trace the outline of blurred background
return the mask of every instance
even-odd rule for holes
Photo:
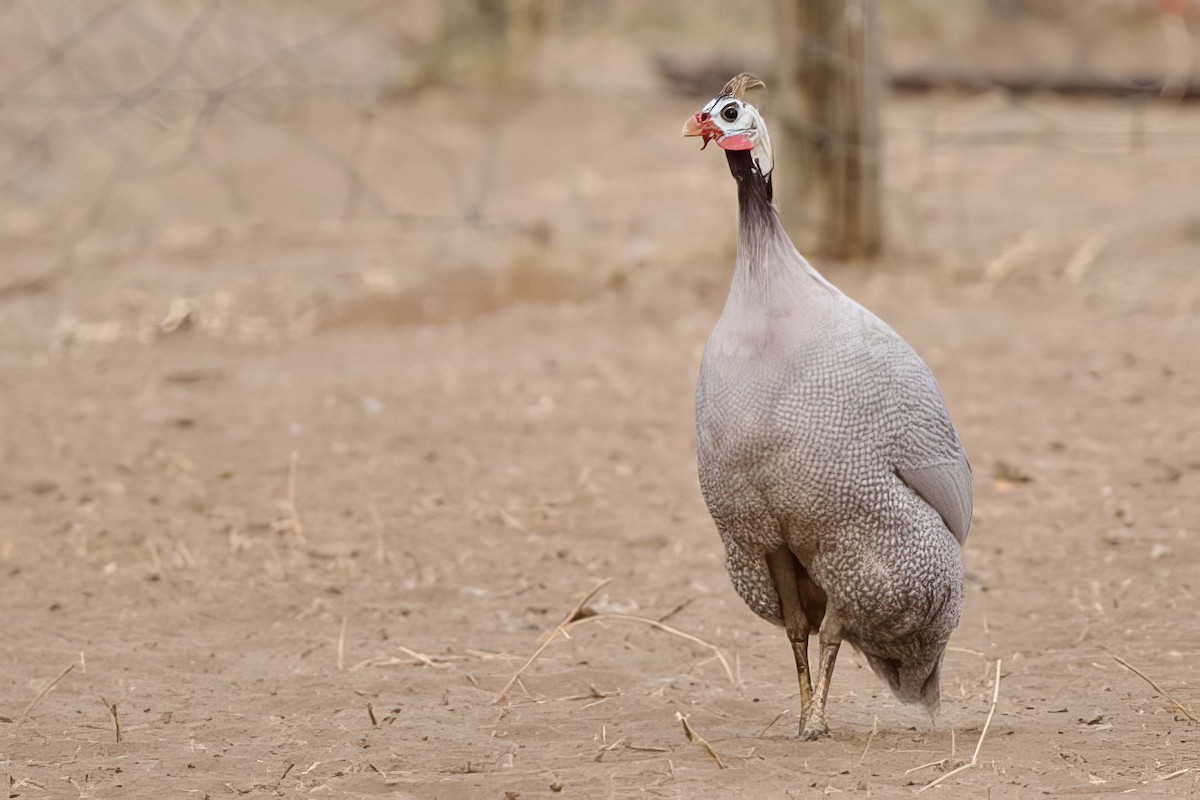
[[[564,796],[777,797],[801,792],[910,791],[970,753],[1003,660],[1001,700],[979,766],[951,780],[997,799],[1138,789],[1139,796],[1196,795],[1194,724],[1110,656],[1118,653],[1195,708],[1200,481],[1200,3],[1195,0],[652,0],[0,0],[0,598],[7,644],[0,652],[0,749],[13,793],[41,798],[72,782],[81,796],[164,797],[180,791],[448,798]],[[681,125],[742,69],[767,79],[779,206],[790,231],[816,267],[909,339],[937,375],[975,471],[975,519],[966,547],[968,605],[947,657],[941,727],[892,701],[853,652],[841,656],[831,702],[835,739],[796,746],[793,663],[783,634],[753,617],[733,591],[696,479],[692,395],[699,356],[725,299],[735,251],[736,194],[722,153],[680,136]],[[607,578],[584,611],[664,618],[708,645],[646,626],[590,625],[552,643],[499,706],[496,694],[574,602]],[[680,712],[724,757],[722,770],[680,731]]]
[[[742,68],[761,73],[784,101],[777,126],[783,213],[805,252],[851,258],[879,251],[975,274],[1008,252],[1016,260],[1095,258],[1126,220],[1127,179],[1153,181],[1142,169],[1115,175],[1147,150],[1185,162],[1200,132],[1182,106],[1198,96],[1200,11],[1192,0],[1098,0],[1088,3],[1009,0],[890,0],[871,10],[869,41],[845,42],[794,10],[822,4],[512,0],[361,2],[40,2],[9,0],[0,9],[0,245],[5,251],[2,296],[58,289],[61,299],[58,337],[152,335],[151,326],[184,313],[211,330],[251,339],[295,335],[337,316],[348,295],[397,296],[424,284],[428,293],[359,312],[444,317],[502,304],[511,293],[546,299],[574,295],[678,258],[679,250],[730,247],[732,192],[712,180],[721,166],[677,137],[678,122]],[[847,141],[825,118],[839,109],[802,106],[806,75],[879,88],[861,101],[876,182],[847,202],[870,205],[867,243],[828,242],[804,232],[802,215],[829,205],[818,168],[799,156],[797,142]],[[1090,238],[1065,231],[1074,216],[1094,220],[1094,210],[1050,195],[1045,182],[1074,181],[1072,167],[1094,173],[1090,196],[1106,204],[1105,228]],[[808,41],[810,54],[828,46],[837,58],[871,59],[832,78],[798,57]],[[98,306],[115,283],[125,287],[121,314]],[[168,264],[212,262],[174,275]],[[329,259],[321,250],[331,246],[352,257]],[[1195,240],[1200,221],[1191,217],[1184,233]],[[997,192],[1013,200],[995,208]]]

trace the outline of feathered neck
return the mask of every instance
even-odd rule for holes
[[[751,266],[762,263],[767,249],[778,235],[787,238],[772,203],[773,190],[771,173],[763,174],[759,168],[759,163],[753,156],[753,150],[727,150],[726,155],[730,170],[738,186],[739,215],[738,262]]]
[[[772,208],[773,191],[770,173],[764,175],[760,172],[758,161],[753,157],[755,150],[726,150],[726,155],[730,170],[739,187],[739,202],[743,216],[749,204],[769,212]]]
[[[727,160],[732,174],[738,184],[739,224],[734,286],[757,286],[756,295],[769,286],[780,287],[800,279],[805,286],[820,286],[820,291],[806,293],[813,299],[820,295],[834,296],[840,294],[825,278],[818,273],[796,249],[782,224],[773,203],[772,173],[762,173],[752,151],[726,151]]]

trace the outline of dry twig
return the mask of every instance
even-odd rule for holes
[[[624,620],[642,623],[667,633],[695,643],[711,651],[713,655],[721,664],[731,684],[738,687],[738,682],[726,658],[717,646],[707,641],[654,619],[628,614],[615,612],[594,615],[581,618],[570,623],[565,627],[571,627],[588,622],[612,620]]]
[[[304,547],[308,547],[308,541],[301,521],[298,512],[296,498],[296,476],[299,457],[299,451],[293,450],[291,455],[288,479],[288,508],[292,531],[300,545]]]
[[[114,724],[115,742],[119,745],[122,741],[122,733],[117,712],[117,705],[108,702],[103,696],[99,696],[102,702],[111,715]]]
[[[47,694],[75,667],[73,663],[66,668],[55,678],[35,697],[29,703],[18,718],[18,721],[25,719],[32,710],[42,699]]]
[[[384,536],[385,525],[375,505],[372,503],[368,505],[368,512],[374,522],[374,526],[376,549],[376,557],[380,565],[386,566],[390,564],[390,557],[387,551]]]
[[[446,656],[432,656],[416,651],[404,646],[397,646],[398,650],[426,666],[438,668],[446,668],[452,666],[451,661],[466,660],[462,657]]]
[[[716,752],[707,741],[696,732],[690,725],[688,721],[689,717],[683,715],[677,711],[674,717],[679,721],[688,740],[700,744],[707,754],[710,755],[721,769],[726,769],[727,767]]]
[[[982,745],[990,726],[998,701],[1001,677],[1001,659],[997,659],[995,673],[993,694],[988,714],[974,752],[970,761],[957,767],[916,790],[916,795],[943,782],[952,776],[976,765]]]
[[[605,586],[612,581],[612,578],[604,578],[596,586],[580,599],[553,630],[543,635],[539,643],[553,639],[558,632],[581,617],[581,613],[586,603],[601,590]]]
[[[782,717],[790,712],[790,709],[785,709],[778,714],[765,726],[756,735],[757,737],[761,737]]]
[[[626,739],[622,737],[615,742],[609,745],[602,746],[594,760],[596,762],[601,762],[605,754],[625,743]]]
[[[948,758],[943,758],[930,762],[905,770],[904,775],[908,775],[916,771],[927,768],[941,766],[951,759]]]
[[[1119,664],[1143,679],[1162,697],[1168,701],[1181,713],[1188,719],[1194,722],[1200,721],[1190,710],[1170,694],[1160,687],[1151,679],[1139,670],[1123,659],[1113,654],[1112,658]]]
[[[466,657],[449,655],[439,656],[430,656],[399,645],[398,650],[405,654],[408,658],[403,658],[395,656],[385,656],[373,657],[352,665],[348,671],[355,672],[370,667],[381,667],[403,665],[420,665],[434,668],[445,669],[454,667],[453,662],[467,660]]]
[[[669,619],[677,614],[693,602],[694,602],[695,598],[688,598],[663,615],[657,618],[657,622],[664,623]]]
[[[337,657],[336,655],[337,671],[344,671],[345,639],[348,621],[348,614],[342,617],[336,649]]]
[[[872,730],[869,735],[863,752],[858,763],[861,765],[864,761],[871,744],[878,730],[878,717],[877,714],[874,718]]]
[[[576,618],[583,606],[602,588],[610,582],[612,578],[606,578],[601,581],[578,602],[548,634],[544,634],[541,642],[535,651],[515,673],[498,694],[495,702],[500,703],[506,699],[508,691],[517,683],[523,673],[549,645],[560,632],[565,636],[565,627]]]
[[[498,694],[495,703],[503,702],[512,686],[518,683],[521,676],[560,634],[569,639],[568,630],[578,625],[591,622],[618,620],[632,621],[647,625],[664,632],[687,640],[708,649],[721,664],[732,685],[737,686],[738,682],[725,656],[717,646],[698,637],[651,618],[621,613],[583,614],[584,606],[601,588],[611,581],[611,577],[602,581],[582,598],[562,620],[559,624],[544,635],[537,649],[516,672]]]

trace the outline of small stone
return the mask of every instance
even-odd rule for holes
[[[1127,529],[1121,528],[1113,528],[1102,534],[1102,538],[1105,543],[1113,546],[1117,546],[1127,542],[1130,538]]]

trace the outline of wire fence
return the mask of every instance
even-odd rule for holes
[[[0,234],[11,241],[52,243],[67,261],[91,245],[131,249],[166,238],[179,242],[254,228],[298,228],[379,221],[400,224],[462,226],[503,223],[504,214],[486,210],[497,181],[497,139],[467,111],[449,108],[437,125],[419,115],[435,113],[408,100],[429,78],[430,53],[443,43],[439,4],[364,0],[334,4],[306,0],[233,3],[220,0],[10,0],[0,3]],[[1034,141],[1049,152],[1058,150],[1117,156],[1134,153],[1150,139],[1185,156],[1194,145],[1195,121],[1152,116],[1146,97],[1123,99],[1120,113],[1064,118],[1007,90],[994,96],[886,118],[887,135],[918,141],[928,159],[949,153],[969,165],[972,150]],[[582,29],[610,4],[593,2],[576,7],[550,5],[541,26]],[[929,189],[930,176],[907,164],[893,169],[893,190]],[[1020,108],[1023,121],[1014,125],[1011,109]],[[609,40],[623,39],[627,31],[615,30]]]
[[[0,214],[10,235],[59,240],[71,246],[98,232],[136,240],[178,220],[232,225],[290,217],[303,221],[403,213],[362,160],[378,128],[392,125],[401,108],[379,100],[404,87],[418,49],[403,3],[341,3],[336,17],[319,3],[119,2],[51,3],[15,0],[0,7],[0,51],[5,52],[0,89]]]

